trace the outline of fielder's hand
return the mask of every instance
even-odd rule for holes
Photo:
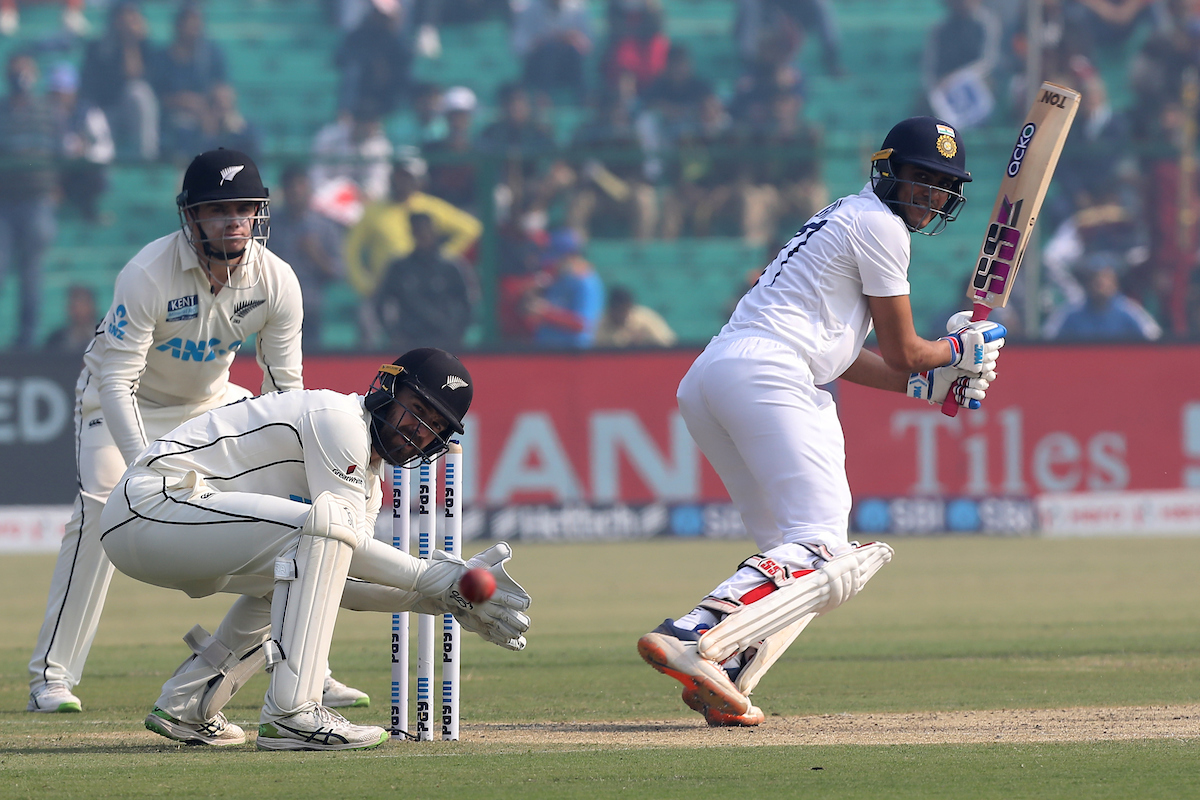
[[[977,376],[994,372],[999,350],[1004,344],[1007,331],[1005,327],[998,323],[983,320],[967,324],[940,338],[950,344],[952,355],[951,360],[943,366],[957,368]],[[955,315],[951,321],[955,321],[960,315]]]
[[[977,375],[952,367],[941,367],[925,372],[910,374],[907,392],[908,396],[926,400],[931,404],[941,405],[949,393],[953,393],[954,400],[959,406],[970,409],[979,409],[990,385],[997,375],[993,370],[981,375]]]

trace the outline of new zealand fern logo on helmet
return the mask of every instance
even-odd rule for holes
[[[224,184],[227,180],[231,182],[236,175],[245,168],[245,165],[238,165],[222,168],[220,171],[221,179],[219,186]]]
[[[452,390],[467,387],[468,383],[460,377],[455,375],[448,375],[445,383],[442,388],[448,388]]]

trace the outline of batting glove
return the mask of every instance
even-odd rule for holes
[[[941,405],[948,394],[952,393],[956,403],[963,408],[974,409],[980,408],[990,384],[996,377],[995,371],[990,371],[980,376],[974,375],[963,370],[951,367],[941,367],[925,372],[911,374],[908,383],[907,393],[910,397],[927,400],[931,405]]]
[[[939,339],[949,342],[951,349],[951,360],[942,366],[961,369],[973,375],[981,375],[994,371],[999,349],[1004,346],[1007,329],[999,323],[984,320],[970,323]]]

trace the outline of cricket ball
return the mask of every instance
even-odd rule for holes
[[[459,580],[459,590],[463,597],[471,603],[483,603],[490,599],[496,588],[496,580],[490,572],[481,568],[474,568],[465,572]]]

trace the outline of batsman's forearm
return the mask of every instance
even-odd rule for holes
[[[852,383],[886,391],[905,392],[910,373],[898,371],[888,366],[881,356],[865,348],[846,371],[839,377]]]

